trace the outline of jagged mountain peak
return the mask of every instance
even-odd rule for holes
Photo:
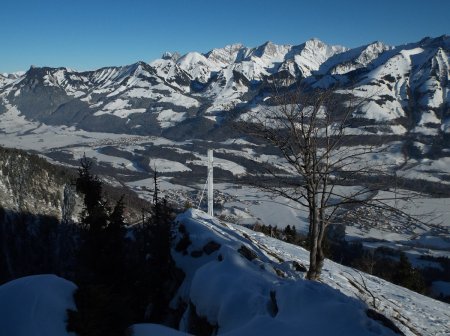
[[[372,42],[367,44],[361,47],[367,50],[390,50],[396,48],[393,46],[391,46],[381,41],[374,41]]]
[[[450,47],[450,35],[445,34],[437,37],[426,37],[421,40],[418,44],[423,47],[442,47],[445,49],[449,49]]]
[[[171,60],[176,62],[181,56],[180,55],[178,52],[164,52],[162,56],[161,55],[161,59],[166,60]]]
[[[208,63],[208,59],[202,54],[198,52],[190,52],[182,56],[177,60],[177,64],[179,65],[183,65],[199,63],[207,64]]]
[[[26,71],[25,75],[28,76],[34,76],[42,74],[46,74],[58,71],[65,71],[65,68],[63,67],[55,67],[43,66],[39,66],[31,65],[29,69]]]
[[[300,76],[304,78],[311,76],[313,72],[317,71],[323,63],[327,61],[330,57],[348,50],[347,48],[337,45],[329,45],[315,38],[313,38],[302,44],[293,47],[287,57],[292,59],[296,65],[296,72]],[[293,75],[295,74],[291,71]]]
[[[191,52],[184,55],[178,59],[176,63],[180,68],[188,73],[191,77],[191,78],[199,81],[205,84],[209,80],[213,71],[217,71],[221,69],[221,67],[208,59],[203,54],[196,52]]]
[[[328,45],[319,39],[315,37],[312,38],[311,38],[306,41],[305,41],[304,45],[308,47],[315,47],[322,48]]]
[[[324,74],[328,73],[334,75],[342,75],[350,72],[354,70],[368,66],[371,62],[375,60],[384,52],[393,48],[381,42],[377,41],[363,46],[345,50],[345,51],[336,53],[330,57],[320,66],[319,73]]]
[[[77,70],[69,67],[63,66],[54,67],[50,66],[41,66],[31,65],[28,70],[24,72],[19,72],[15,74],[20,74],[24,75],[29,74],[43,73],[41,72],[53,73],[59,71],[63,71],[69,73],[80,73]]]
[[[281,62],[285,60],[287,55],[292,48],[292,45],[281,45],[275,44],[270,41],[268,41],[263,44],[253,49],[250,54],[250,59],[257,57],[267,63]]]
[[[317,38],[311,38],[299,46],[303,49],[315,50],[313,49],[323,50],[327,50],[328,52],[337,53],[342,52],[348,50],[348,48],[340,45],[331,45],[324,42]]]
[[[222,48],[216,48],[212,50],[205,54],[205,58],[206,57],[213,62],[222,67],[225,67],[230,65],[233,63],[241,61],[245,55],[248,49],[243,44],[238,43],[236,44],[227,45]]]
[[[142,74],[144,72],[149,70],[149,66],[146,62],[142,61],[137,61],[139,62],[134,63],[129,66],[129,72],[134,76],[138,76]]]

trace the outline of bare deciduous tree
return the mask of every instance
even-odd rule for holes
[[[362,101],[329,90],[305,93],[298,89],[278,92],[268,99],[264,108],[254,110],[243,116],[239,127],[249,134],[262,139],[279,149],[287,164],[287,173],[274,168],[268,168],[267,174],[258,177],[256,186],[294,201],[307,209],[309,213],[309,234],[310,262],[307,278],[316,281],[320,276],[324,259],[323,245],[328,225],[336,222],[337,216],[352,209],[366,206],[408,217],[408,215],[395,207],[394,201],[410,196],[393,193],[384,198],[376,194],[384,186],[379,181],[388,181],[395,170],[383,163],[382,165],[370,161],[372,155],[380,155],[382,146],[360,145],[350,146],[348,142],[351,137],[345,137],[345,130],[352,113],[361,106]]]

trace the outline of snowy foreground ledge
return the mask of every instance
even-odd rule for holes
[[[193,311],[217,328],[217,335],[315,335],[396,335],[393,331],[367,315],[368,305],[362,301],[375,305],[377,311],[388,317],[406,335],[450,335],[450,306],[379,279],[329,261],[325,262],[322,283],[305,280],[300,265],[307,265],[308,253],[303,249],[246,229],[240,226],[223,223],[199,211],[191,210],[177,217],[177,236],[174,243],[173,257],[186,276],[172,303],[175,308],[180,299],[189,304],[180,323],[180,331],[158,325],[142,324],[132,326],[132,336],[170,336],[187,335]],[[0,286],[0,336],[57,336],[74,335],[66,332],[66,309],[75,309],[72,296],[76,288],[73,283],[53,275],[38,275],[18,279]]]
[[[322,283],[306,281],[299,265],[308,265],[308,253],[303,249],[246,229],[240,226],[224,223],[196,210],[190,210],[177,217],[179,231],[175,246],[183,239],[192,242],[172,253],[177,265],[187,274],[173,302],[174,306],[180,300],[193,303],[186,311],[180,324],[180,330],[189,330],[189,309],[195,309],[197,315],[205,317],[210,324],[217,326],[217,334],[232,335],[395,335],[393,331],[367,315],[368,305],[362,301],[374,302],[376,310],[389,317],[405,335],[448,335],[450,331],[450,314],[448,305],[391,284],[378,278],[367,275],[329,261],[325,265]],[[135,328],[135,336],[151,335],[157,326],[141,325]],[[159,328],[156,334],[164,335]],[[172,331],[166,335],[175,335]],[[375,297],[370,296],[369,290]]]

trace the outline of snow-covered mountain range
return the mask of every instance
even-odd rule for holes
[[[249,48],[239,44],[231,45],[204,53],[192,52],[182,55],[165,53],[162,58],[149,63],[141,62],[126,66],[102,68],[94,71],[79,72],[66,68],[31,67],[26,73],[0,74],[0,113],[16,107],[26,118],[48,124],[74,126],[84,130],[146,135],[176,135],[179,139],[188,136],[185,132],[174,132],[171,128],[184,124],[212,129],[231,115],[230,111],[239,110],[261,103],[271,79],[281,77],[291,82],[303,79],[303,84],[309,87],[335,87],[368,98],[368,102],[355,116],[358,127],[373,133],[382,131],[392,134],[416,133],[427,136],[437,136],[449,133],[449,71],[450,37],[445,35],[437,38],[425,38],[421,41],[394,47],[377,42],[351,49],[345,47],[328,45],[315,38],[299,45],[279,45],[269,42],[254,48]]]

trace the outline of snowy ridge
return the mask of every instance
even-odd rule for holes
[[[337,54],[331,57],[321,65],[319,72],[324,74],[328,73],[333,74],[342,75],[354,70],[368,66],[372,61],[378,58],[381,53],[392,48],[380,42],[375,42],[365,46],[352,49]]]
[[[405,335],[447,335],[450,331],[448,305],[420,295],[377,278],[326,260],[321,283],[304,280],[304,272],[295,265],[307,265],[308,253],[302,248],[273,239],[238,226],[218,221],[197,210],[190,210],[176,218],[180,225],[184,226],[191,243],[187,248],[174,253],[176,264],[186,273],[186,277],[173,304],[180,298],[192,302],[198,315],[205,317],[213,325],[218,326],[218,334],[234,335],[265,334],[296,335],[300,334],[311,335],[395,335],[392,331],[366,315],[367,306],[362,299],[393,321]],[[189,308],[180,324],[180,331],[189,330]],[[179,233],[178,241],[184,234]]]
[[[228,45],[223,48],[217,48],[212,50],[205,55],[208,59],[223,68],[237,62],[241,61],[245,56],[248,52],[248,48],[247,48],[241,44],[231,44],[233,45]]]

